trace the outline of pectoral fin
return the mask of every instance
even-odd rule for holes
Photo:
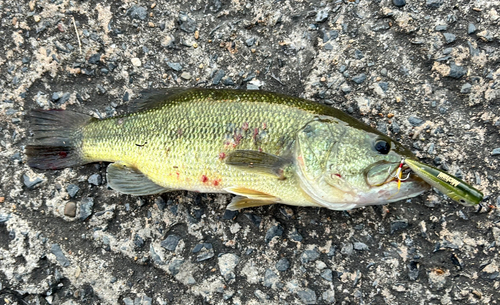
[[[284,158],[274,155],[263,152],[248,150],[236,150],[228,155],[225,160],[226,164],[247,170],[254,171],[275,176],[280,179],[285,179],[283,169],[287,164],[292,163]]]
[[[252,199],[245,197],[239,196],[235,196],[232,200],[226,209],[231,211],[235,211],[240,210],[244,208],[256,207],[261,206],[270,205],[275,203],[275,201],[258,200]]]
[[[141,196],[162,193],[170,190],[154,183],[141,172],[136,169],[121,162],[115,162],[107,166],[107,180],[110,187],[119,192],[136,196]]]

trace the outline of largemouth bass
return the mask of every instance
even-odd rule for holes
[[[376,204],[384,204],[419,195],[431,187],[415,174],[400,184],[394,175],[402,159],[416,158],[409,150],[380,132],[336,109],[307,100],[274,93],[258,91],[199,89],[167,89],[151,92],[133,104],[130,113],[115,117],[99,119],[71,111],[43,110],[32,111],[32,128],[34,135],[32,143],[26,147],[29,166],[41,169],[56,169],[100,161],[111,162],[107,169],[107,183],[114,189],[122,193],[134,195],[150,195],[175,190],[236,194],[227,209],[235,209],[279,203],[300,206],[318,206],[336,210],[347,210],[357,207]]]

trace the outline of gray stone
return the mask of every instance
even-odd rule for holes
[[[408,119],[408,121],[411,125],[416,127],[421,125],[426,121],[418,117],[414,116],[410,116]]]
[[[59,100],[58,102],[59,104],[63,104],[70,100],[71,94],[69,92],[65,92]]]
[[[207,260],[213,257],[214,256],[214,252],[213,247],[211,243],[203,243],[196,245],[194,249],[192,251],[193,253],[197,253],[197,261],[199,262]]]
[[[323,301],[324,301],[328,304],[334,304],[336,303],[334,290],[328,290],[324,292],[323,291],[322,297]]]
[[[451,33],[443,33],[443,35],[445,39],[445,43],[448,44],[449,44],[455,41],[456,39],[456,35],[455,35]]]
[[[63,252],[59,244],[52,244],[51,247],[51,253],[55,255],[56,257],[56,259],[61,266],[66,267],[70,266],[70,262],[66,257]]]
[[[439,6],[441,6],[443,4],[444,0],[426,0],[426,6],[433,9],[439,8]]]
[[[134,237],[133,241],[135,248],[140,249],[144,246],[145,243],[143,238],[137,234],[135,234]]]
[[[92,55],[91,55],[88,60],[89,64],[98,64],[100,63],[101,55],[100,53],[96,53]]]
[[[92,197],[88,197],[84,199],[83,199],[80,204],[80,211],[79,220],[83,221],[87,219],[92,213],[94,203],[94,199]]]
[[[265,242],[268,243],[275,237],[281,237],[284,231],[283,227],[279,224],[276,225],[271,227],[266,233],[265,238]]]
[[[283,271],[281,272],[287,271],[290,265],[289,260],[286,258],[281,258],[276,264],[275,266],[278,271]]]
[[[189,17],[186,13],[180,11],[179,16],[180,29],[185,32],[190,33],[194,33],[196,29],[196,24],[195,20]]]
[[[456,65],[455,63],[451,63],[450,66],[450,71],[448,76],[452,78],[458,79],[467,74],[467,68],[460,66]]]
[[[333,279],[333,273],[331,269],[326,269],[322,271],[320,275],[321,275],[322,278],[326,280],[331,282]]]
[[[253,46],[256,40],[255,36],[250,38],[245,41],[245,44],[249,47]]]
[[[437,25],[435,28],[436,31],[443,31],[447,30],[448,26],[446,25]]]
[[[256,291],[255,289],[254,295],[262,302],[267,302],[267,301],[269,298],[269,296],[262,291],[258,289]]]
[[[176,71],[181,71],[182,69],[182,65],[180,63],[168,62],[167,61],[167,65],[172,69]]]
[[[168,267],[168,269],[173,276],[177,275],[180,271],[181,267],[184,262],[184,260],[182,259],[176,258],[172,260]]]
[[[91,175],[88,179],[88,182],[93,185],[98,186],[102,184],[102,179],[101,175],[96,173],[96,174]]]
[[[361,251],[365,251],[370,249],[369,248],[365,243],[359,242],[354,242],[353,246],[355,250]]]
[[[399,124],[394,120],[393,120],[391,124],[391,129],[392,133],[397,134],[401,131]]]
[[[347,94],[351,92],[352,90],[352,88],[348,85],[343,85],[341,88],[342,92],[345,94]]]
[[[341,249],[341,254],[350,255],[353,253],[354,248],[353,244],[349,242],[350,243],[345,244]]]
[[[225,75],[225,71],[221,69],[214,74],[214,76],[212,82],[213,85],[218,85],[222,79]]]
[[[72,198],[74,198],[78,192],[79,191],[79,187],[77,185],[73,184],[69,184],[66,188],[67,191],[69,196]]]
[[[362,73],[352,77],[352,79],[355,83],[359,84],[363,83],[366,79],[367,78],[366,74]]]
[[[303,239],[302,235],[298,233],[298,232],[295,228],[293,231],[289,233],[289,239],[296,242],[301,242]]]
[[[133,19],[138,19],[143,21],[147,19],[148,13],[147,15],[147,10],[145,7],[139,6],[135,6],[134,4],[128,11],[128,15]]]
[[[160,211],[164,211],[166,204],[164,200],[160,197],[157,197],[155,200],[155,204],[158,208]]]
[[[498,148],[493,149],[493,151],[491,153],[492,156],[496,156],[500,155],[500,147]]]
[[[218,257],[218,264],[221,275],[227,280],[230,280],[235,278],[234,270],[240,260],[239,256],[236,255],[231,253],[227,253],[222,255]]]
[[[133,299],[126,297],[128,298],[124,298],[123,301],[125,305],[134,305],[134,300],[131,300]]]
[[[23,174],[23,182],[25,186],[29,189],[32,189],[37,185],[43,182],[43,181],[41,178],[37,177],[35,179],[31,180],[29,176],[25,174]]]
[[[414,261],[411,261],[408,265],[408,275],[410,280],[413,281],[417,280],[419,273],[418,262]]]
[[[329,43],[327,43],[324,45],[324,49],[327,50],[333,50],[333,46]]]
[[[470,35],[474,33],[477,29],[475,25],[472,23],[470,23],[468,24],[467,33]]]
[[[471,56],[472,57],[481,55],[480,54],[480,53],[478,49],[474,48],[472,44],[468,41],[467,43],[469,48],[469,52]]]
[[[394,0],[392,1],[393,5],[395,5],[397,7],[402,7],[406,5],[406,1],[404,0]]]
[[[271,287],[277,283],[279,279],[276,273],[275,273],[270,269],[266,269],[264,277],[263,285],[266,287]]]
[[[477,36],[481,38],[483,41],[492,42],[494,38],[494,37],[490,31],[485,30],[478,33],[477,32]]]
[[[390,233],[392,234],[397,231],[403,230],[407,228],[408,228],[408,220],[404,219],[400,219],[402,220],[396,220],[392,222],[391,221],[391,226]]]
[[[317,260],[321,254],[315,249],[311,250],[305,250],[302,254],[300,258],[301,262],[304,264]]]
[[[460,92],[464,94],[467,94],[471,92],[472,85],[470,83],[466,83],[462,85]]]
[[[379,82],[378,84],[381,89],[385,92],[387,92],[388,88],[388,83],[386,82]]]
[[[324,22],[328,19],[329,15],[329,14],[328,10],[322,10],[318,11],[315,18],[315,22],[320,23]]]
[[[76,204],[74,202],[70,201],[66,203],[64,211],[64,215],[68,216],[69,217],[75,217],[76,215]]]
[[[308,288],[306,288],[297,291],[297,294],[303,303],[308,304],[316,304],[317,299],[316,294],[314,291]]]

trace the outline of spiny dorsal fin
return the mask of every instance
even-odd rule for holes
[[[148,109],[152,109],[165,104],[169,102],[173,97],[189,91],[194,90],[189,88],[167,88],[165,89],[155,89],[145,90],[141,92],[141,97],[129,103],[128,108],[129,112],[135,112]]]
[[[154,183],[141,172],[121,162],[116,162],[108,165],[107,170],[107,180],[110,187],[119,192],[136,196],[152,195],[169,191],[169,190]]]
[[[248,198],[240,196],[235,196],[230,203],[226,208],[227,210],[234,211],[240,210],[244,208],[256,207],[261,206],[270,205],[275,203],[274,201],[258,200]]]
[[[284,158],[273,155],[268,153],[250,150],[236,150],[236,151],[229,153],[225,160],[226,164],[237,167],[241,169],[249,170],[267,174],[273,175],[281,179],[285,179],[283,172],[283,167],[291,162]]]

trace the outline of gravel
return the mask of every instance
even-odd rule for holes
[[[94,203],[94,198],[90,197],[86,197],[88,198],[84,198],[80,203],[80,207],[79,220],[83,221],[90,217],[93,211]]]
[[[59,244],[52,244],[50,250],[50,252],[54,255],[55,255],[57,261],[61,266],[66,267],[70,266],[70,262],[64,254]]]
[[[166,249],[170,251],[175,251],[176,248],[181,238],[178,236],[173,234],[168,236],[167,237],[167,238],[161,242],[161,246]]]

